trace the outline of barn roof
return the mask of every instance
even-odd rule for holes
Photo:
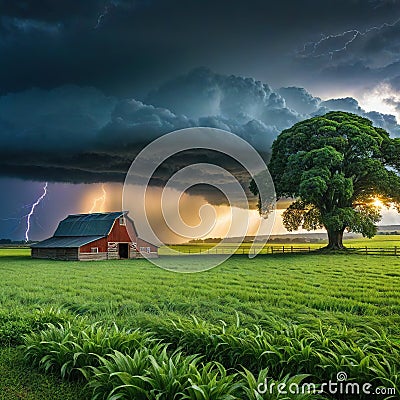
[[[103,237],[103,235],[99,236],[94,236],[72,237],[53,237],[32,245],[29,247],[34,248],[78,248],[86,244],[90,243]]]
[[[116,219],[122,216],[128,215],[126,211],[122,211],[118,212],[81,214],[70,215],[59,223],[58,227],[53,237],[29,246],[32,248],[77,248],[94,241],[107,236],[111,230]]]
[[[58,227],[53,237],[75,237],[98,236],[104,237],[108,235],[116,219],[128,213],[121,211],[122,212],[99,213],[70,215],[59,223]]]

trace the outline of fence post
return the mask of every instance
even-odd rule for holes
[[[291,253],[293,253],[293,246],[291,246]]]
[[[285,251],[285,246],[282,246],[282,252],[284,255]]]
[[[271,254],[275,253],[274,252],[274,249],[272,245],[271,247]]]
[[[365,246],[365,253],[367,256],[368,252],[368,248],[369,247]]]
[[[308,249],[310,253],[311,251],[311,247],[309,245]]]
[[[397,246],[394,247],[394,253],[396,257],[397,255]]]

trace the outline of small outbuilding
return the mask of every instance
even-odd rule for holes
[[[57,229],[52,237],[43,241],[31,245],[31,257],[36,258],[67,260],[96,260],[119,259],[126,259],[158,257],[158,247],[138,237],[133,221],[127,216],[128,212],[120,212],[98,213],[70,215],[60,222]]]

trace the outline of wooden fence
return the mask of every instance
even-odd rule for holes
[[[184,256],[189,255],[221,255],[226,254],[245,255],[260,254],[265,255],[299,253],[312,253],[323,248],[323,246],[299,246],[284,245],[280,246],[264,246],[260,251],[260,248],[242,247],[237,248],[234,246],[223,246],[212,248],[195,248],[195,246],[177,246],[175,255],[180,255]],[[366,247],[347,247],[348,252],[353,254],[374,255],[396,256],[400,256],[400,246],[382,248],[378,248],[365,246]],[[174,253],[166,251],[167,252],[160,252],[161,255],[168,255]]]
[[[350,248],[349,250],[353,251],[356,253],[368,255],[385,255],[400,256],[400,247],[397,246],[384,248],[373,248],[365,246],[366,247],[354,248]]]

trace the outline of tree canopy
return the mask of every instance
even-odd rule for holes
[[[400,178],[398,174],[400,167],[400,139],[391,137],[384,129],[373,126],[371,120],[345,112],[330,112],[330,113],[303,121],[282,132],[273,143],[269,169],[275,184],[276,196],[295,199],[283,214],[283,224],[290,232],[301,227],[310,230],[325,227],[329,238],[329,249],[343,249],[342,237],[345,230],[360,233],[367,237],[375,236],[377,230],[376,223],[380,221],[382,205],[388,207],[394,205],[400,213]],[[253,184],[252,191],[257,192]]]

